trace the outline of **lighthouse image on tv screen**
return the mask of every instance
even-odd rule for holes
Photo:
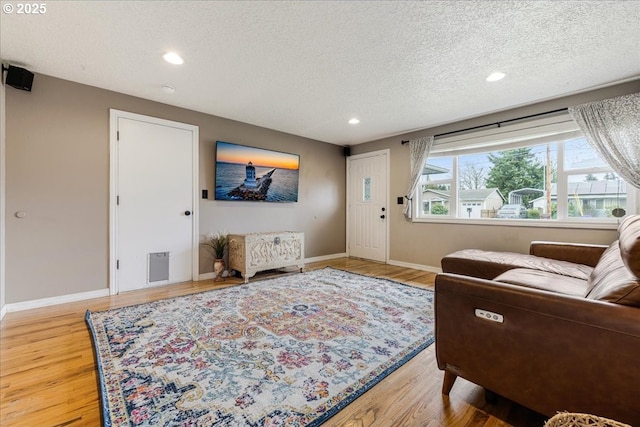
[[[230,143],[217,140],[216,149],[215,200],[244,201],[289,202],[298,202],[299,155],[285,153]]]

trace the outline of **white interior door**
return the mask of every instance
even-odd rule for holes
[[[348,184],[348,252],[350,256],[385,262],[387,261],[388,210],[388,150],[379,152],[369,153],[348,158],[347,166]]]
[[[115,123],[116,129],[115,148],[112,140],[112,160],[116,160],[115,181],[112,185],[115,195],[113,242],[112,261],[115,265],[112,293],[140,289],[145,287],[192,280],[197,277],[197,201],[195,189],[195,169],[198,145],[197,127],[123,112],[112,112],[112,131]]]

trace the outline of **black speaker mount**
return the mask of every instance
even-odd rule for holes
[[[19,67],[10,65],[6,66],[3,63],[2,68],[3,75],[6,70],[6,75],[5,84],[14,88],[30,92],[33,84],[34,74],[26,69]]]

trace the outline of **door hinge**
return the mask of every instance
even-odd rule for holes
[[[117,131],[117,141],[119,141],[119,131]]]
[[[119,269],[119,260],[117,260],[116,263],[116,269]]]
[[[120,195],[116,196],[116,205],[119,205],[119,196]]]

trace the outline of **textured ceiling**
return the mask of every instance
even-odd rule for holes
[[[0,56],[3,62],[23,66],[36,72],[336,144],[352,145],[640,77],[640,1],[623,1],[228,1],[68,1],[46,1],[46,12],[40,16],[0,13]],[[175,50],[186,59],[183,66],[164,63],[162,53]],[[508,74],[501,82],[487,83],[484,78],[497,69]],[[164,83],[176,87],[172,96],[160,91]],[[346,122],[356,116],[362,121],[356,127]]]

